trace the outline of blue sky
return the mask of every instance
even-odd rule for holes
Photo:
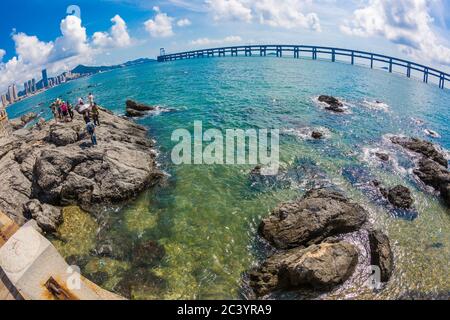
[[[89,0],[68,1],[24,0],[2,2],[2,18],[0,22],[0,92],[5,91],[8,85],[15,82],[19,85],[31,77],[39,78],[40,69],[46,67],[52,75],[71,69],[80,63],[92,65],[112,64],[142,57],[156,57],[161,46],[170,52],[205,47],[237,44],[264,43],[309,44],[325,45],[372,51],[410,59],[450,71],[450,1],[444,0],[192,0]],[[81,11],[81,16],[67,15],[68,5],[77,5]]]

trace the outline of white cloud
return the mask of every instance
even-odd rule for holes
[[[54,42],[42,42],[35,36],[30,36],[23,33],[13,33],[12,38],[15,43],[16,55],[8,61],[4,63],[0,63],[0,92],[5,92],[7,88],[10,84],[15,83],[19,85],[32,78],[40,79],[40,73],[43,68],[47,68],[50,74],[56,74],[70,69],[81,63],[86,63],[91,61],[94,52],[91,50],[87,41],[86,30],[82,25],[81,21],[78,17],[70,15],[63,19],[60,24],[61,36],[56,38]]]
[[[164,38],[169,37],[174,35],[173,28],[173,24],[174,18],[170,17],[165,13],[161,12],[159,7],[154,7],[153,10],[157,13],[154,19],[149,19],[144,23],[146,31],[153,37],[158,38]]]
[[[192,24],[190,20],[186,18],[184,18],[177,21],[177,26],[182,27],[190,26]]]
[[[430,14],[430,8],[431,0],[399,0],[395,1],[383,0],[370,0],[365,7],[355,10],[353,15],[352,20],[348,20],[341,26],[341,30],[346,34],[365,37],[376,36],[381,36],[398,45],[403,52],[417,59],[431,61],[441,64],[450,64],[450,48],[442,44],[443,41],[438,36],[433,29],[433,20]]]
[[[277,0],[206,0],[206,3],[209,7],[215,21],[221,21],[234,20],[243,21],[249,23],[253,21],[270,26],[291,29],[300,27],[317,31],[321,31],[320,21],[316,13],[303,13],[307,5],[311,4],[312,0],[285,0],[281,1]]]
[[[191,45],[196,46],[206,46],[213,45],[226,44],[230,44],[242,42],[242,38],[238,36],[227,36],[226,38],[220,39],[199,38],[199,39],[191,41]]]
[[[2,61],[4,56],[6,55],[6,51],[4,49],[0,49],[0,63]]]
[[[103,48],[126,47],[131,45],[132,41],[127,29],[127,26],[125,22],[119,15],[115,15],[111,20],[113,24],[109,33],[107,32],[95,32],[93,35],[93,45],[97,47]]]
[[[209,6],[209,7],[213,14],[214,20],[218,21],[221,20],[239,20],[249,22],[252,20],[252,10],[244,4],[244,1],[240,0],[207,0],[206,2]]]
[[[48,60],[51,53],[54,47],[53,43],[46,43],[41,41],[35,36],[29,36],[24,33],[13,34],[12,37],[15,43],[15,49],[20,58],[23,63],[36,64],[40,64],[44,63]]]

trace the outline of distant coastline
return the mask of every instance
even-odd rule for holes
[[[73,81],[92,76],[96,74],[103,73],[119,69],[124,68],[151,63],[156,63],[157,61],[156,59],[144,58],[140,58],[135,60],[130,61],[120,64],[108,66],[93,66],[79,65],[72,70],[71,71],[72,74],[79,74],[79,77],[69,80],[56,86],[50,87],[45,89],[41,89],[32,94],[25,96],[20,97],[18,100],[5,106],[5,110],[16,104],[23,101],[41,94],[42,93],[59,86]]]

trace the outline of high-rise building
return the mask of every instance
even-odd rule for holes
[[[36,82],[37,81],[33,78],[31,81],[32,85],[31,88],[32,86],[32,90],[31,90],[33,93],[37,91]]]
[[[14,103],[15,100],[14,99],[13,87],[11,84],[8,88],[8,97],[9,103],[12,103],[10,104]]]
[[[43,70],[42,71],[42,78],[44,87],[48,87],[49,85],[48,77],[47,72],[47,70],[45,69]]]
[[[29,94],[31,94],[33,92],[32,87],[32,80],[29,80],[28,82],[28,86]]]
[[[13,95],[14,101],[18,100],[18,92],[16,84],[13,84],[12,87],[13,91]]]
[[[8,103],[7,99],[6,94],[2,94],[4,95],[1,95],[1,101],[3,106],[5,107],[9,104]]]
[[[28,95],[29,93],[29,87],[28,82],[25,82],[24,85],[24,91],[25,95]]]

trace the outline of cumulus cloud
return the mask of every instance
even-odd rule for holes
[[[70,15],[63,19],[60,24],[61,35],[52,42],[45,42],[41,41],[35,36],[31,36],[24,33],[13,33],[12,38],[15,44],[16,55],[8,61],[0,64],[0,92],[4,92],[11,83],[15,83],[20,84],[32,78],[39,78],[41,69],[46,68],[52,73],[62,72],[70,69],[80,63],[86,63],[92,60],[92,51],[87,40],[86,29],[82,26],[82,22],[78,17]]]
[[[207,0],[206,2],[211,10],[213,14],[214,20],[218,21],[223,20],[239,20],[249,22],[252,20],[252,10],[244,4],[244,0]]]
[[[232,44],[242,42],[242,38],[238,36],[228,36],[222,39],[219,39],[201,38],[191,41],[191,45],[196,46],[207,46],[211,45],[228,44]]]
[[[160,7],[154,7],[153,9],[156,13],[155,19],[149,19],[144,23],[146,31],[153,37],[158,38],[164,38],[169,37],[174,35],[173,28],[173,24],[174,18],[170,17],[165,13],[161,12]]]
[[[126,47],[131,45],[132,41],[130,36],[128,32],[126,23],[119,15],[115,15],[111,20],[113,24],[109,32],[95,32],[93,35],[93,45],[97,47],[103,48]]]
[[[273,27],[277,27],[291,29],[300,27],[316,31],[321,31],[320,19],[316,13],[304,13],[306,5],[310,4],[312,0],[285,0],[281,1],[275,0],[206,0],[206,3],[213,15],[214,21],[234,20],[243,21],[248,23],[254,21]]]
[[[4,49],[0,49],[0,63],[2,61],[4,56],[6,55],[6,51]]]
[[[376,36],[381,36],[398,45],[403,52],[417,59],[423,60],[432,61],[442,64],[450,65],[450,48],[442,44],[443,42],[434,31],[433,26],[434,21],[430,14],[430,0],[399,0],[395,1],[383,0],[370,0],[365,6],[354,11],[352,19],[345,21],[340,30],[349,35],[365,37]]]
[[[190,26],[192,24],[190,20],[186,18],[182,18],[184,19],[179,19],[177,22],[177,26],[182,27]]]

